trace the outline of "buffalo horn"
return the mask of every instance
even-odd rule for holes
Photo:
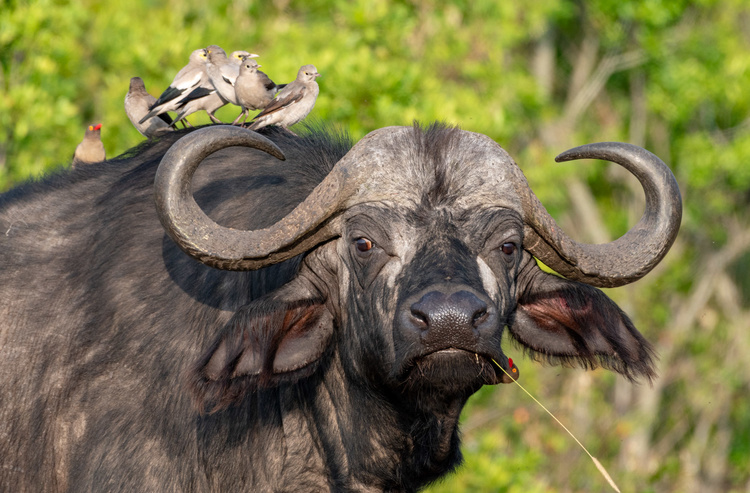
[[[524,201],[524,210],[526,227],[524,247],[552,269],[567,278],[600,287],[615,287],[630,283],[641,278],[657,265],[670,248],[676,237],[680,225],[682,212],[681,196],[674,176],[668,167],[655,155],[635,145],[620,143],[606,142],[575,147],[555,157],[557,162],[585,159],[599,159],[618,163],[639,179],[645,193],[645,211],[638,223],[620,238],[609,243],[595,245],[578,243],[566,236],[533,193],[529,192]]]
[[[225,270],[253,270],[291,258],[338,234],[338,229],[327,220],[343,208],[346,200],[360,185],[367,174],[366,166],[347,165],[347,162],[362,160],[362,152],[353,151],[343,158],[307,198],[281,220],[266,228],[257,230],[238,230],[224,227],[211,220],[198,206],[191,193],[191,180],[199,164],[212,153],[229,146],[244,146],[262,150],[280,159],[285,159],[281,150],[269,140],[255,132],[240,127],[226,126],[211,126],[192,132],[173,144],[161,161],[155,180],[155,198],[159,217],[168,234],[185,252],[209,266]]]

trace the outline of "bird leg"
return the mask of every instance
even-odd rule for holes
[[[248,115],[249,115],[249,111],[248,109],[243,107],[241,112],[238,116],[233,122],[232,125],[238,125],[238,121],[239,123],[242,118],[242,121],[246,120]],[[245,116],[244,117],[244,118],[241,117]]]
[[[242,112],[239,114],[237,118],[233,121],[232,125],[237,125],[237,123],[240,119],[245,113],[245,109],[243,108]]]

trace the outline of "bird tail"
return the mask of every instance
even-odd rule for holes
[[[139,124],[142,124],[147,120],[159,114],[159,109],[153,109],[147,113],[140,121],[139,119]]]

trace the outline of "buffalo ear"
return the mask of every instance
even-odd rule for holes
[[[321,300],[302,300],[286,301],[273,297],[273,293],[244,306],[230,319],[210,348],[189,371],[189,383],[199,410],[215,412],[241,400],[247,393],[274,387],[282,383],[293,382],[310,375],[314,372],[328,347],[334,328],[333,317]]]
[[[518,285],[524,287],[519,294],[516,312],[509,323],[509,330],[512,336],[530,351],[531,356],[557,363],[578,365],[588,368],[604,367],[619,372],[632,381],[645,376],[649,381],[656,376],[653,360],[655,356],[652,346],[638,331],[627,316],[613,301],[597,288],[545,273],[534,263],[533,267],[526,270],[525,278]]]

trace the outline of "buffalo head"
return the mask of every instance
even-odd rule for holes
[[[672,173],[657,157],[638,147],[617,142],[581,146],[559,155],[557,161],[592,158],[620,163],[640,180],[646,195],[646,210],[638,224],[616,241],[601,245],[578,244],[564,233],[534,195],[520,169],[502,148],[486,136],[451,128],[388,127],[373,132],[358,142],[301,204],[277,222],[252,231],[234,230],[218,225],[204,214],[191,196],[191,177],[202,159],[227,146],[251,146],[283,159],[282,151],[261,135],[240,128],[221,126],[194,131],[175,144],[163,159],[156,177],[156,202],[162,223],[173,240],[188,254],[213,267],[232,270],[253,270],[304,255],[297,276],[281,288],[249,304],[235,314],[193,370],[193,388],[201,407],[218,410],[247,393],[301,379],[335,365],[351,380],[414,409],[434,410],[465,399],[483,385],[501,382],[504,376],[491,360],[508,365],[500,344],[504,328],[527,349],[547,359],[611,368],[630,378],[653,377],[652,349],[621,310],[596,287],[616,287],[644,277],[663,257],[675,239],[681,218],[681,197]],[[563,276],[542,272],[534,256]]]

